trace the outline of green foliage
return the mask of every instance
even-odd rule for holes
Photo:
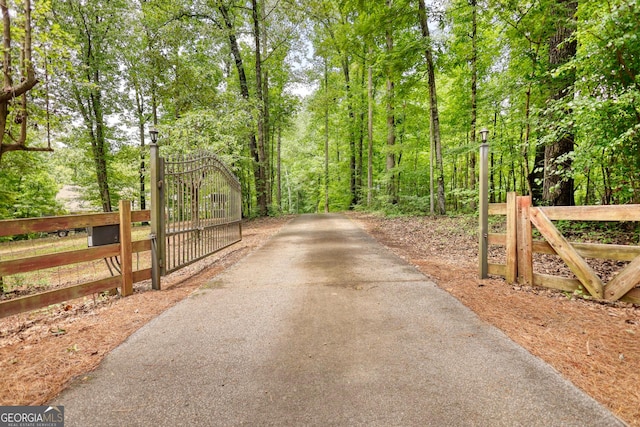
[[[189,111],[169,125],[165,125],[161,130],[168,143],[163,149],[163,153],[184,153],[200,149],[209,150],[217,153],[230,164],[234,164],[240,160],[242,155],[242,145],[248,136],[250,130],[248,126],[251,122],[252,115],[240,104],[235,109],[222,112],[206,109]]]
[[[574,67],[579,77],[576,88],[582,95],[569,105],[575,112],[574,117],[581,137],[584,142],[576,156],[580,171],[586,174],[595,184],[589,189],[593,194],[585,194],[585,198],[592,202],[609,203],[640,203],[640,188],[637,178],[640,174],[640,111],[637,106],[640,93],[638,74],[640,70],[640,45],[639,26],[640,12],[635,1],[619,0],[608,6],[594,2],[583,4],[579,10],[580,19],[577,33],[580,43],[576,59],[569,66]],[[602,166],[601,171],[593,167],[594,163]],[[583,191],[587,192],[586,184]]]
[[[0,219],[24,218],[55,215],[62,212],[62,207],[56,200],[56,195],[60,187],[56,177],[46,165],[49,154],[22,152],[24,153],[13,153],[5,158],[0,168]]]
[[[270,184],[270,213],[321,212],[327,196],[330,210],[371,209],[396,214],[426,214],[429,210],[431,157],[429,111],[425,49],[431,46],[435,55],[447,209],[471,214],[478,204],[476,155],[479,141],[472,145],[471,100],[473,2],[453,0],[428,4],[432,40],[421,37],[416,2],[397,0],[388,5],[384,2],[317,0],[296,3],[261,1],[263,88],[256,88],[256,58],[250,10],[240,1],[225,2],[246,72],[248,99],[240,95],[240,81],[219,2],[54,0],[34,4],[34,56],[40,81],[29,96],[29,145],[43,146],[49,138],[57,151],[53,156],[6,154],[0,166],[0,217],[42,216],[59,210],[53,199],[60,184],[77,184],[83,188],[84,197],[100,209],[105,182],[114,205],[121,198],[140,198],[140,161],[147,159],[148,127],[157,121],[164,153],[182,153],[200,149],[216,151],[243,180],[245,216],[259,212],[256,202],[255,162],[250,147],[251,135],[257,135],[259,114],[266,112],[264,167]],[[571,61],[552,70],[549,61],[549,40],[559,24],[568,24],[555,1],[492,0],[476,4],[477,129],[488,126],[493,163],[491,173],[495,202],[504,201],[507,191],[528,192],[531,185],[541,185],[550,170],[544,163],[544,148],[563,135],[573,135],[576,147],[555,162],[572,159],[572,166],[552,173],[575,179],[577,203],[640,203],[640,10],[634,0],[580,2],[573,37],[579,49]],[[394,82],[393,115],[396,145],[387,146],[389,92],[386,79]],[[576,77],[567,97],[552,100],[554,81],[563,76]],[[372,73],[372,153],[369,159],[367,125],[369,68]],[[281,204],[276,199],[278,169],[277,141],[281,141]],[[293,94],[294,84],[302,84],[312,93],[303,100]],[[390,204],[386,192],[392,183],[398,191],[397,204]],[[387,168],[386,155],[395,154],[395,167]],[[325,140],[328,144],[328,180],[325,176]],[[14,121],[9,131],[15,136],[19,123]],[[102,176],[96,163],[105,161]],[[370,161],[372,188],[367,182]],[[387,49],[387,38],[393,39],[393,48]]]

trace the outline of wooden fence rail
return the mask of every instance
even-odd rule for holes
[[[503,276],[509,284],[517,283],[541,286],[572,292],[582,288],[595,299],[613,301],[618,300],[640,304],[640,289],[636,288],[640,281],[640,247],[632,246],[568,242],[553,224],[551,220],[594,221],[640,221],[640,205],[562,207],[532,207],[530,196],[518,196],[514,193],[508,193],[507,203],[489,205],[488,214],[506,216],[507,221],[506,234],[488,233],[488,245],[506,246],[506,264],[488,264],[488,274]],[[535,273],[533,267],[533,252],[559,255],[577,278],[573,279]],[[619,261],[631,261],[606,285],[586,262],[584,258],[609,259]],[[542,241],[534,241],[532,235],[532,224],[546,240]]]
[[[123,297],[133,294],[133,283],[151,278],[151,268],[133,271],[132,254],[151,250],[151,243],[149,239],[132,241],[132,223],[150,221],[150,211],[131,211],[130,201],[120,201],[119,212],[111,213],[90,214],[0,221],[0,237],[41,232],[52,232],[69,229],[119,224],[119,243],[91,247],[84,249],[4,261],[0,261],[0,277],[101,259],[119,255],[121,264],[121,274],[107,278],[0,302],[0,318],[40,308],[73,299],[113,289],[119,287]]]

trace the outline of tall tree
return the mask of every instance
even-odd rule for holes
[[[562,0],[557,3],[557,22],[555,32],[549,40],[549,61],[552,75],[550,99],[551,103],[549,110],[551,123],[560,123],[551,127],[556,139],[545,147],[545,171],[543,191],[543,197],[546,202],[552,205],[574,205],[574,179],[572,175],[572,158],[575,136],[572,124],[563,119],[566,115],[571,115],[572,111],[567,102],[571,99],[572,91],[575,80],[575,72],[571,69],[561,68],[576,56],[577,43],[573,36],[576,24],[577,0]]]
[[[526,178],[527,191],[536,203],[542,201],[542,188],[544,177],[544,145],[535,143],[533,122],[535,118],[534,110],[538,108],[544,99],[540,94],[544,87],[544,71],[546,67],[546,62],[541,53],[546,47],[551,31],[548,10],[544,2],[536,2],[524,4],[514,3],[502,4],[496,10],[500,18],[508,26],[504,43],[513,51],[510,69],[502,76],[502,80],[512,82],[506,86],[511,93],[523,93],[524,100],[520,101],[523,105],[522,146],[521,150]],[[530,166],[530,152],[534,153],[533,167]],[[514,80],[508,77],[515,76]]]
[[[117,96],[115,77],[118,72],[115,52],[113,48],[115,44],[114,39],[121,24],[119,18],[126,9],[125,3],[118,1],[106,3],[94,1],[86,2],[75,0],[57,0],[54,4],[55,18],[73,37],[77,45],[77,51],[74,57],[74,68],[69,73],[70,106],[80,115],[83,123],[85,137],[89,143],[103,212],[110,212],[113,205],[108,167],[109,159],[111,155],[110,130],[106,121],[109,114],[115,112],[117,108],[113,101]]]
[[[240,87],[240,92],[243,99],[249,103],[251,100],[244,64],[236,33],[236,28],[229,9],[227,5],[222,2],[218,2],[218,8],[222,16],[229,43],[230,48],[237,70]],[[255,132],[251,131],[249,137],[249,148],[253,162],[253,172],[258,204],[258,211],[259,215],[264,216],[268,213],[266,190],[265,172],[264,172]]]
[[[444,175],[440,128],[440,121],[438,107],[434,61],[433,54],[433,46],[428,25],[428,17],[424,0],[419,0],[418,5],[419,18],[423,39],[425,43],[424,53],[427,67],[430,113],[430,133],[431,145],[430,152],[433,159],[435,154],[435,168],[438,176],[437,185],[437,190],[438,214],[444,215],[446,211],[445,204]],[[433,215],[434,211],[433,165],[433,160],[430,163],[432,169],[430,175],[431,186],[430,191],[430,210]]]
[[[367,147],[368,147],[367,164],[367,206],[371,207],[372,203],[373,181],[373,111],[374,107],[373,90],[373,68],[370,62],[372,61],[372,48],[370,45],[369,50],[369,63],[367,69],[367,100],[368,104],[367,125],[368,142]]]
[[[324,107],[325,105],[324,112],[324,193],[325,191],[324,209],[325,213],[329,213],[329,181],[330,177],[329,172],[329,107],[328,68],[327,60],[325,57],[324,62]]]
[[[44,147],[28,146],[28,107],[27,94],[38,82],[35,71],[32,46],[32,33],[31,0],[25,0],[22,4],[22,10],[10,10],[6,0],[0,0],[0,10],[2,14],[3,38],[3,55],[2,68],[3,74],[2,89],[0,93],[0,163],[5,152],[16,151],[52,151],[50,145]],[[18,65],[15,64],[14,59],[18,59]],[[15,21],[22,24],[14,25]]]
[[[353,21],[358,12],[350,2],[337,2],[333,0],[322,1],[322,2],[305,5],[307,11],[317,23],[318,31],[316,33],[317,43],[325,47],[323,51],[331,52],[332,59],[338,63],[342,74],[342,82],[344,93],[344,108],[340,108],[345,112],[343,130],[346,134],[345,139],[348,144],[349,174],[348,178],[349,188],[349,207],[352,208],[358,203],[359,197],[357,189],[357,166],[356,135],[358,127],[356,119],[354,87],[352,76],[352,68],[355,56],[353,47],[356,42]]]
[[[393,34],[393,30],[390,22],[388,22],[385,28],[387,63],[385,72],[386,76],[387,99],[386,100],[387,122],[387,142],[386,169],[388,176],[387,189],[388,199],[391,204],[396,204],[398,200],[396,178],[396,155],[395,151],[396,135],[395,108],[394,90],[395,86],[391,57],[393,53],[394,43]],[[387,7],[390,11],[393,4],[392,0],[386,0]]]
[[[267,168],[268,162],[266,154],[267,134],[266,112],[265,97],[266,93],[263,86],[261,40],[260,30],[261,26],[260,13],[257,0],[252,0],[252,17],[255,53],[255,67],[256,89],[257,111],[257,123],[258,137],[257,141],[258,161],[257,167],[259,179],[256,185],[259,213],[260,216],[266,216],[268,212],[268,202],[270,194]]]
[[[477,0],[470,0],[471,12],[471,56],[470,60],[471,76],[470,88],[471,92],[470,130],[470,145],[471,149],[469,153],[469,189],[474,193],[476,189],[476,133],[477,111],[477,100],[478,60],[478,51],[477,40],[478,36],[477,25],[477,10],[478,12]],[[475,210],[475,201],[473,198],[470,204],[472,209]]]
[[[153,124],[157,124],[157,118],[153,122],[153,117],[150,99],[151,86],[150,81],[154,78],[153,71],[149,59],[151,47],[150,33],[142,13],[131,14],[126,27],[126,38],[122,38],[121,59],[126,71],[125,76],[132,90],[134,118],[135,123],[137,127],[140,150],[140,161],[138,170],[139,178],[139,209],[146,210],[146,169],[145,160],[146,126],[151,119]]]

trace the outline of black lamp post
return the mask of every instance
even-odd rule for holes
[[[480,149],[480,171],[479,194],[479,272],[480,279],[488,278],[488,263],[487,259],[488,251],[488,157],[489,145],[487,141],[489,131],[486,127],[480,131],[482,142]]]
[[[149,134],[151,139],[151,144],[155,145],[157,144],[158,134],[159,133],[157,129],[154,127],[153,127],[149,130]]]

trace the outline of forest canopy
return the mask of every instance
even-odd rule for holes
[[[148,129],[158,128],[162,154],[185,153],[200,149],[212,150],[225,160],[242,181],[244,216],[359,209],[420,213],[474,212],[478,203],[478,153],[481,128],[489,129],[490,201],[503,202],[509,190],[532,195],[537,205],[610,204],[640,203],[640,7],[635,0],[437,0],[307,0],[114,0],[0,0],[3,34],[3,83],[0,100],[0,219],[58,214],[66,210],[55,196],[64,185],[77,187],[96,210],[111,211],[120,199],[133,199],[135,210],[148,208]]]

